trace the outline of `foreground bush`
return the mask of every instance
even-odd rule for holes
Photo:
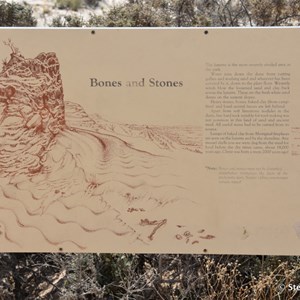
[[[298,285],[300,281],[299,271],[300,263],[297,257],[276,257],[213,255],[208,256],[200,255],[160,255],[104,254],[0,254],[0,299],[18,300],[49,299],[80,299],[84,300],[93,299],[147,299],[151,300],[164,299],[177,299],[242,300],[284,300],[297,299],[297,292],[289,289],[290,284]]]

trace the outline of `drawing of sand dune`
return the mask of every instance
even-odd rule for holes
[[[138,140],[146,141],[150,142],[159,149],[166,150],[177,150],[181,149],[197,153],[202,153],[202,128],[199,126],[165,126],[147,125],[125,124],[113,123],[103,118],[98,114],[88,115],[79,104],[66,101],[66,117],[67,123],[71,126],[90,129],[98,131],[102,133],[112,134],[121,138],[128,140],[128,138],[132,138],[138,144]]]

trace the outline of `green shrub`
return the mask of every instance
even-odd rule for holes
[[[102,0],[85,0],[85,2],[84,0],[85,4],[91,7],[96,7],[100,4],[98,3]]]
[[[120,27],[159,27],[172,26],[172,18],[171,13],[167,10],[161,7],[154,7],[149,3],[128,3],[117,5],[112,7],[102,16],[92,16],[89,22],[90,26]]]
[[[36,26],[36,21],[34,17],[32,15],[32,11],[31,7],[25,4],[21,4],[15,3],[14,2],[10,3],[4,1],[0,1],[0,26],[2,27],[6,26],[7,27],[14,27],[18,26],[23,27],[29,26],[28,27]]]
[[[86,25],[84,21],[81,17],[69,15],[62,17],[61,16],[59,17],[54,18],[52,22],[51,27],[82,27]]]
[[[82,7],[82,0],[57,0],[57,7],[60,9],[69,9],[75,11],[76,11]]]

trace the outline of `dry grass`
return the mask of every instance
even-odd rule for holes
[[[61,299],[65,300],[78,299],[147,299],[151,300],[164,299],[236,300],[275,300],[300,299],[296,290],[292,290],[288,286],[300,284],[300,262],[298,257],[225,256],[181,255],[151,255],[143,254],[139,255],[123,254],[0,254],[0,299]]]

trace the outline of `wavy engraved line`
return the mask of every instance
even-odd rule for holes
[[[45,195],[46,192],[47,194],[47,191],[43,190],[44,192],[43,194],[42,192],[39,198],[36,194],[36,193],[29,191],[31,190],[25,190],[31,193],[31,196],[33,200],[37,201],[41,201]]]
[[[16,245],[20,247],[21,248],[22,248],[21,244],[16,241],[15,241],[9,237],[7,232],[7,228],[6,224],[2,221],[1,220],[0,225],[1,223],[4,229],[4,237],[7,241]],[[3,233],[3,232],[1,232],[2,235]]]
[[[114,167],[119,167],[125,169],[131,169],[138,168],[151,169],[163,167],[168,165],[167,164],[163,164],[151,166],[138,165],[126,166],[118,164],[117,165],[117,161],[111,161],[102,165],[101,164],[98,160],[97,164],[97,168],[98,166],[100,170],[107,170],[107,168]],[[73,153],[68,150],[67,150],[68,152],[72,157],[74,161],[75,165],[75,167],[81,170],[86,174],[86,173],[85,169],[78,164],[78,160],[74,155]],[[58,168],[61,169],[63,168]]]
[[[20,154],[12,156],[12,159],[11,159],[7,161],[6,159],[6,164],[4,161],[4,168],[7,167],[12,167],[8,164],[12,163],[15,168],[15,169],[19,169],[19,165],[23,167],[25,165],[23,164],[31,165],[34,161],[38,162],[38,158],[36,157],[28,157],[19,159],[19,158],[21,154]]]
[[[156,166],[154,165],[152,165],[152,166],[140,164],[145,162],[137,159],[130,161],[124,161],[117,159],[121,157],[117,156],[112,156],[112,157],[106,160],[98,158],[97,159],[97,166],[107,168],[109,165],[114,164],[121,167],[126,167],[123,165],[127,165],[131,163],[134,165],[132,166],[138,166],[145,168],[151,168]],[[77,156],[76,158],[70,149],[66,148],[67,149],[66,151],[75,159],[73,160],[77,159]],[[160,166],[164,165],[168,165],[166,163],[162,164],[160,162]],[[146,161],[146,163],[150,163],[153,161]],[[137,165],[136,164],[136,163],[140,163]]]
[[[101,211],[96,211],[84,205],[68,205],[61,201],[55,201],[55,203],[51,203],[48,207],[48,208],[53,205],[55,204],[59,204],[65,208],[67,210],[71,211],[79,208],[81,209],[85,209],[91,213],[92,214],[96,216],[98,216],[103,214],[108,211],[105,209]]]
[[[85,134],[84,135],[77,133],[79,132],[73,133],[75,132],[68,130],[66,130],[60,134],[64,137],[65,137],[75,143],[76,146],[81,150],[80,153],[84,153],[85,154],[93,152],[95,150],[90,143],[87,143],[87,138],[91,138],[89,135]],[[106,146],[103,141],[102,143],[100,143],[102,147],[102,151],[105,151]],[[99,142],[98,140],[95,141]],[[75,135],[76,133],[76,137]]]
[[[104,205],[104,211],[98,212],[95,211],[83,205],[79,205],[69,206],[65,203],[62,201],[65,199],[59,199],[55,201],[54,201],[48,205],[47,209],[51,206],[55,204],[60,204],[66,208],[68,210],[74,209],[77,207],[83,207],[90,211],[93,214],[97,216],[108,211],[108,210],[112,208],[112,206],[105,200],[99,195],[97,195],[97,199],[96,200],[101,202],[102,205]],[[69,195],[70,197],[76,194],[76,192],[74,193],[72,193]],[[116,210],[115,210],[119,215],[120,213],[120,212]],[[92,194],[89,195],[92,196]],[[94,187],[93,188],[94,190]]]
[[[28,142],[26,141],[22,142],[24,141],[20,141],[16,140],[18,141],[7,141],[5,142],[5,146],[1,146],[2,150],[0,151],[4,153],[3,155],[7,155],[7,156],[11,154],[12,152],[12,151],[9,151],[11,150],[5,148],[6,146],[9,147],[24,146],[28,144]],[[13,151],[14,154],[15,153],[23,153],[24,148],[21,148],[16,151]],[[15,142],[14,146],[13,143],[13,142]],[[30,145],[34,145],[36,144],[32,144]]]
[[[24,139],[24,142],[17,139],[18,140],[9,140],[5,142],[5,145],[2,145],[2,151],[5,151],[9,153],[13,153],[15,152],[14,149],[11,150],[4,147],[12,146],[10,145],[14,142],[15,142],[19,145],[27,146],[18,150],[19,152],[23,152],[29,148],[33,146],[43,146],[45,143],[45,141],[41,139],[36,139],[30,142],[26,142]]]
[[[124,226],[126,226],[130,228],[137,236],[136,235],[136,240],[138,240],[145,244],[145,245],[149,245],[148,244],[141,236],[142,235],[138,233],[137,230],[128,224],[120,218],[120,215],[116,215],[114,219],[115,220],[122,224]]]
[[[137,163],[148,164],[153,162],[157,162],[159,160],[163,160],[165,159],[161,158],[150,157],[148,160],[142,159],[134,155],[131,155],[127,157],[124,157],[119,154],[113,158],[121,159],[119,161],[125,164],[132,163]]]
[[[124,236],[132,233],[132,231],[130,231],[118,232],[107,227],[89,228],[88,228],[84,226],[78,222],[70,220],[63,220],[52,214],[48,213],[47,214],[47,215],[53,217],[57,222],[58,223],[62,225],[69,224],[73,224],[78,226],[84,231],[90,233],[92,233],[105,230],[113,233],[118,236]],[[123,226],[126,226],[126,222],[125,225]]]
[[[9,166],[11,163],[14,164],[17,162],[16,159],[17,157],[20,163],[21,162],[19,158],[23,156],[20,156],[24,153],[22,152],[24,151],[20,152],[19,153],[12,156],[13,155],[11,155],[4,157],[4,163],[3,161],[4,167],[5,167]],[[1,161],[2,163],[2,158]]]
[[[163,174],[165,173],[159,174],[149,174],[145,173],[137,174],[132,174],[117,172],[106,172],[104,173],[98,173],[95,175],[99,175],[103,176],[107,175],[114,174],[131,177],[135,178],[136,177],[143,177],[143,176],[147,177],[156,178],[165,176],[176,177],[180,177],[179,175],[175,174]]]
[[[119,155],[118,156],[123,159],[128,159],[133,158],[136,157],[131,154],[129,153],[131,152],[127,153],[121,148],[119,151],[120,151]]]
[[[52,241],[44,234],[42,230],[35,226],[31,225],[26,225],[20,221],[19,217],[18,216],[13,209],[11,209],[3,207],[0,206],[0,210],[7,210],[11,212],[15,217],[17,223],[20,228],[31,228],[37,230],[49,244],[56,246],[57,246],[64,243],[69,242],[73,244],[77,247],[82,250],[86,249],[86,247],[81,245],[78,243],[74,241],[70,240],[65,240],[57,242],[56,241]]]
[[[115,217],[114,216],[114,220],[119,221],[117,222],[122,224],[122,226],[126,226],[135,233],[137,233],[136,229],[134,228],[123,220],[120,216],[121,216],[120,212],[116,209],[113,208],[112,210],[117,213]]]
[[[26,213],[30,216],[35,216],[36,214],[27,207],[22,200],[19,199],[11,196],[12,195],[8,195],[2,188],[2,192],[5,197],[10,200],[15,201],[21,204],[21,205],[24,209]]]
[[[45,189],[62,189],[69,185],[70,183],[69,178],[63,178],[57,179],[50,181],[47,175],[45,175],[45,179],[42,180],[38,182],[34,182],[33,179],[35,178],[31,178],[30,182],[34,185],[36,186],[36,190],[39,189],[37,190],[41,191]],[[22,182],[15,184],[16,188],[20,190],[26,190],[31,191],[31,187],[26,185],[25,187],[22,187],[19,185],[24,183]]]
[[[15,121],[16,122],[14,122],[10,124],[5,124],[1,126],[4,130],[16,130],[16,129],[20,130],[24,130],[24,125],[22,124],[21,126],[20,123]]]
[[[75,130],[76,132],[81,131],[79,132],[87,133],[93,136],[98,139],[102,144],[103,142],[100,136],[103,136],[117,139],[118,141],[122,142],[122,144],[126,146],[132,150],[137,151],[137,152],[149,155],[153,157],[159,157],[163,158],[172,159],[171,157],[160,155],[154,154],[150,152],[147,151],[134,148],[134,147],[125,141],[116,136],[108,134],[101,134],[101,135],[94,132],[86,129],[82,129],[75,127],[68,127],[72,130]]]
[[[135,189],[146,186],[152,188],[158,188],[171,187],[175,187],[177,188],[186,190],[186,188],[182,186],[169,184],[161,185],[152,185],[145,183],[141,183],[137,185],[131,185],[127,183],[121,181],[115,180],[107,180],[109,181],[105,181],[98,184],[98,186],[102,186],[109,183],[119,183],[124,185],[132,189]]]
[[[50,157],[48,158],[51,158],[52,161],[57,164],[60,162],[63,162],[66,156],[66,152],[58,158],[56,160],[53,156],[53,155]]]
[[[130,160],[131,161],[117,160],[117,159],[121,157],[118,156],[113,158],[114,160],[112,161],[117,161],[116,160],[121,163],[127,165],[134,163],[136,163],[136,161]],[[111,162],[112,160],[113,159],[110,160]],[[147,163],[149,163],[148,161]]]
[[[97,141],[101,141],[102,146],[106,145],[104,151],[107,151],[107,149],[109,146],[109,144],[104,142],[101,137],[94,133],[93,132],[80,129],[79,131],[81,131],[87,135],[90,135],[97,139]],[[116,159],[121,158],[120,155],[113,156],[111,157],[106,154],[107,159],[98,159],[99,162],[104,164],[108,163],[112,161],[116,161]],[[150,162],[149,159],[146,161],[144,160],[142,161],[138,159],[134,159],[134,161],[130,161],[118,160],[120,163],[127,164],[134,163],[137,161],[148,163]],[[68,137],[73,140],[75,138],[69,133],[65,133],[65,136]],[[74,132],[78,133],[77,127],[72,129],[77,130]],[[91,151],[93,151],[92,147],[88,149]],[[77,142],[80,146],[80,143],[78,143],[78,139],[76,139]],[[72,150],[71,150],[67,152],[72,152]],[[163,156],[157,156],[160,158]],[[70,149],[66,147],[66,149],[67,149],[69,150]],[[151,157],[150,157],[150,158],[154,159]],[[84,142],[86,141],[81,141]]]
[[[21,136],[22,138],[22,136],[24,132],[24,129],[21,133],[20,130],[21,132],[20,128],[18,131],[12,131],[12,133],[6,131],[2,132],[4,133],[0,135],[1,138],[14,137],[12,138],[19,139]]]
[[[150,169],[159,168],[167,166],[167,164],[151,165],[147,165],[137,164],[129,165],[119,164],[119,162],[117,161],[113,161],[105,164],[99,164],[98,162],[97,167],[101,168],[100,169],[100,170],[104,170],[108,168],[115,167],[123,168],[125,169],[142,168],[150,170]]]
[[[107,146],[102,139],[91,134],[89,133],[93,131],[90,131],[86,130],[68,126],[67,129],[69,130],[66,130],[62,133],[66,136],[73,140],[74,138],[71,133],[75,132],[76,133],[82,132],[83,133],[94,136],[96,139],[101,145],[104,150],[107,149]],[[80,138],[80,134],[78,134],[79,136]],[[89,149],[93,150],[92,148]]]
[[[82,171],[85,176],[85,178],[88,178],[88,174],[89,175],[83,167],[79,165],[80,163],[74,154],[68,150],[67,150],[68,152],[71,156],[74,162],[75,166],[75,168],[77,168]],[[70,173],[70,178],[74,175]],[[59,168],[60,171],[63,168]]]
[[[79,192],[74,191],[76,192],[72,192],[67,195],[64,195],[64,197],[71,197],[77,194]],[[63,199],[61,197],[57,199],[54,201],[58,201]]]
[[[139,167],[141,167],[145,169],[150,169],[148,170],[152,169],[160,167],[161,166],[145,166],[139,165],[141,166],[134,165],[132,166],[121,166],[122,168],[127,169],[133,169]]]
[[[45,187],[40,186],[37,186],[32,192],[32,187],[20,187],[18,183],[14,185],[17,190],[20,191],[25,191],[29,193],[32,199],[33,200],[37,201],[41,201],[45,196],[45,194],[49,194],[48,190],[50,189],[51,190],[55,188],[58,189],[64,189],[68,183],[67,181],[65,185],[62,184],[58,186],[49,184],[47,184],[48,182],[44,183],[48,185],[44,186]],[[5,196],[10,197],[12,197],[6,194]],[[37,195],[40,194],[40,196]],[[4,191],[3,192],[4,194]]]
[[[13,123],[5,124],[0,127],[3,127],[5,130],[10,131],[11,131],[17,128],[23,128],[24,123],[22,124],[21,124],[16,120],[14,121],[11,122]],[[10,116],[14,116],[19,118],[19,119],[23,118],[19,115],[16,115],[12,114],[8,109],[7,111],[7,115]],[[2,105],[1,105],[2,107],[4,106]],[[3,119],[2,122],[4,121]]]
[[[0,151],[5,151],[7,152],[10,151],[5,148],[8,147],[8,149],[11,148],[16,148],[16,147],[21,145],[23,144],[18,141],[16,140],[11,141],[11,139],[8,143],[8,140],[4,146],[2,146],[2,149],[4,149]],[[24,143],[23,143],[24,146],[26,144]]]
[[[134,164],[134,165],[138,164],[138,165],[147,167],[152,166],[154,166],[158,164],[161,165],[167,165],[167,162],[163,159],[157,158],[159,159],[152,158],[151,160],[147,161],[142,160],[133,158],[129,161],[124,161],[119,159],[119,156],[115,156],[113,161],[116,161],[124,165]]]
[[[114,156],[114,158],[116,157],[121,159],[124,161],[130,160],[139,161],[144,163],[148,163],[153,161],[162,160],[169,157],[161,156],[150,156],[143,153],[144,154],[139,153],[139,155],[137,155],[135,149],[130,148],[126,147],[127,148],[119,147],[117,150],[117,156]],[[124,149],[126,149],[126,154],[124,154]]]
[[[104,209],[105,210],[100,211],[96,211],[87,207],[88,206],[80,205],[69,206],[64,203],[63,202],[63,207],[64,205],[65,209],[72,211],[71,210],[79,208],[82,208],[87,210],[94,215],[97,216],[104,214],[104,213],[108,211]]]

